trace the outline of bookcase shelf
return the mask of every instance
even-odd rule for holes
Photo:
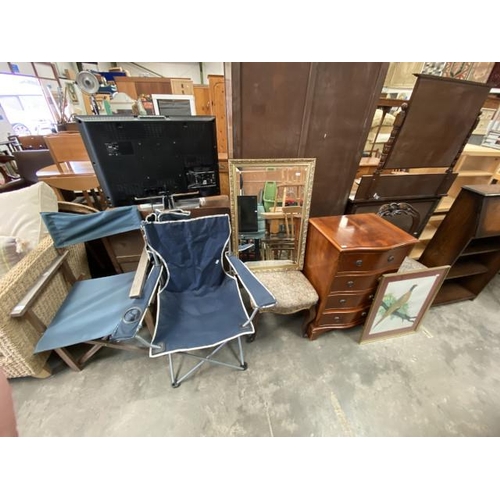
[[[500,184],[489,184],[491,185],[466,186],[462,188],[456,200],[428,243],[419,260],[423,264],[428,267],[447,265],[452,266],[443,285],[437,295],[433,305],[455,302],[475,298],[500,269]]]

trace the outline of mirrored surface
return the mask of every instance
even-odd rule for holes
[[[302,269],[303,264],[315,163],[315,159],[261,159],[257,160],[233,159],[229,161],[230,195],[232,227],[232,251],[251,268],[275,268]]]

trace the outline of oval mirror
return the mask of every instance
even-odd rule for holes
[[[302,269],[303,265],[315,164],[316,159],[229,159],[229,180],[232,229],[232,251],[252,269]]]

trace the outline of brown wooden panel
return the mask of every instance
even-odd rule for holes
[[[165,94],[171,94],[172,92],[171,85],[169,81],[165,81],[163,82],[136,82],[136,91],[138,95]]]
[[[309,73],[311,63],[303,62],[286,63],[282,62],[271,62],[267,63],[236,63],[239,67],[239,81],[233,80],[233,100],[239,101],[239,116],[235,116],[235,110],[233,106],[233,127],[240,128],[234,132],[240,136],[238,145],[235,137],[234,158],[291,158],[298,157],[298,153]],[[233,77],[235,72],[233,67]]]
[[[442,173],[402,174],[384,174],[377,177],[371,176],[362,176],[355,196],[355,200],[386,199],[391,198],[393,201],[402,200],[408,197],[413,198],[420,196],[446,195],[449,189],[458,175],[458,173],[452,173],[448,174]]]
[[[470,186],[466,188],[473,191],[478,190],[484,197],[481,215],[478,222],[478,227],[476,233],[476,237],[481,237],[494,236],[500,234],[500,184],[494,184],[488,185],[477,186],[477,188]]]
[[[127,93],[131,98],[136,99],[142,94],[148,95],[155,94],[171,94],[172,90],[170,78],[149,77],[115,77],[115,81],[118,91]]]
[[[137,93],[134,80],[132,81],[125,77],[121,81],[115,76],[115,81],[118,92],[122,92],[126,94],[130,97],[135,100],[139,97]]]
[[[314,217],[326,215],[338,215],[344,212],[350,190],[358,168],[373,116],[387,70],[388,63],[371,62],[369,63],[318,63],[317,67],[304,156],[317,158],[310,216]]]
[[[463,188],[444,219],[441,223],[438,230],[429,242],[420,258],[420,262],[428,267],[434,267],[444,265],[452,265],[455,261],[457,257],[468,244],[475,231],[477,223],[477,213],[479,209],[478,198]],[[449,237],[453,234],[453,238]]]
[[[226,105],[225,86],[224,76],[220,75],[208,75],[209,85],[209,92],[210,114],[216,118],[217,147],[219,155],[228,153],[227,136]]]
[[[482,106],[489,93],[490,86],[486,84],[449,78],[437,77],[430,75],[420,75],[414,88],[403,125],[385,163],[384,168],[408,168],[420,166],[431,167],[450,166],[454,162],[474,124]]]

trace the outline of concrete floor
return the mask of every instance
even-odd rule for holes
[[[418,333],[359,346],[360,328],[326,333],[313,342],[299,336],[301,316],[262,315],[259,321],[259,335],[253,344],[244,344],[249,369],[243,372],[209,364],[175,390],[170,387],[167,357],[151,359],[140,354],[104,349],[79,374],[62,367],[50,378],[43,380],[29,378],[11,380],[20,436],[500,436],[500,275],[497,275],[476,300],[432,308]]]

